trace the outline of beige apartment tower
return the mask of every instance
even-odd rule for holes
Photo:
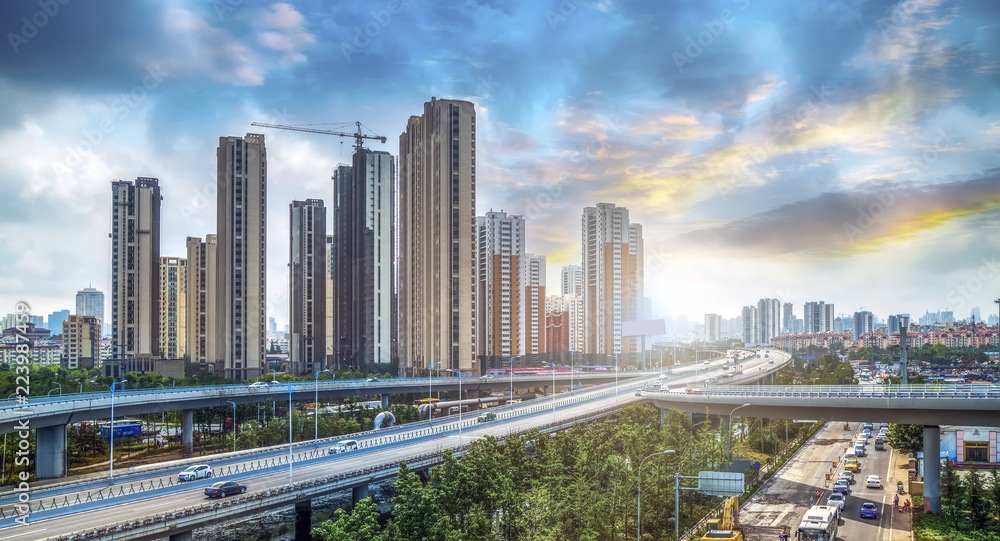
[[[186,238],[187,254],[187,266],[186,333],[187,343],[185,351],[196,369],[214,372],[222,368],[216,363],[219,359],[217,344],[216,276],[217,270],[217,235],[207,234],[204,241],[196,236]]]
[[[545,294],[546,272],[546,256],[527,254],[522,267],[524,276],[521,281],[523,288],[522,302],[523,306],[522,314],[523,328],[523,353],[528,354],[538,354],[547,352],[546,331],[546,298]]]
[[[509,216],[503,211],[491,211],[477,218],[478,250],[477,306],[478,312],[477,340],[480,359],[491,367],[498,367],[512,356],[520,355],[523,351],[522,336],[523,308],[522,300],[523,266],[525,255],[525,222],[521,216]]]
[[[641,225],[630,223],[628,209],[609,203],[600,203],[594,207],[585,208],[582,216],[584,328],[585,353],[596,354],[629,354],[638,352],[637,339],[621,335],[622,322],[639,319],[643,291],[642,284],[643,246]]]
[[[411,116],[399,141],[399,222],[398,345],[400,369],[403,374],[415,375],[440,362],[439,368],[478,374],[476,322],[476,218],[475,214],[476,174],[476,123],[474,105],[469,101],[432,99],[426,102],[422,116]]]
[[[174,257],[160,257],[160,347],[161,356],[166,359],[183,359],[186,353],[187,343],[187,259]]]
[[[101,321],[97,316],[75,315],[69,315],[62,325],[62,337],[63,341],[61,363],[62,367],[70,370],[94,368],[100,363]]]
[[[266,155],[264,134],[248,134],[244,137],[221,137],[217,151],[217,271],[216,275],[218,360],[222,360],[224,377],[236,379],[253,379],[266,370],[266,325],[265,316],[266,294],[266,226],[267,180]]]
[[[112,181],[112,280],[111,303],[112,347],[111,356],[105,364],[105,375],[119,378],[130,372],[142,373],[152,369],[152,359],[160,356],[160,214],[161,198],[158,180],[154,178],[139,177],[134,181]]]

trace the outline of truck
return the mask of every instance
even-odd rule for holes
[[[707,521],[707,531],[705,535],[701,537],[701,541],[744,541],[743,529],[739,523],[738,517],[740,505],[738,497],[729,497],[724,501],[722,517]]]

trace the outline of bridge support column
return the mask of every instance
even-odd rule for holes
[[[61,425],[47,427],[36,429],[36,476],[41,479],[65,477],[66,473],[66,425]]]
[[[311,541],[311,518],[311,500],[296,502],[295,507],[296,520],[295,531],[295,541]]]
[[[925,425],[923,431],[924,467],[924,512],[941,513],[940,492],[940,427],[935,425]]]
[[[352,506],[356,505],[362,500],[369,497],[369,488],[367,484],[358,486],[352,487]]]
[[[193,530],[188,530],[188,531],[171,534],[169,537],[169,541],[193,541]]]
[[[182,437],[183,457],[191,457],[193,453],[193,410],[187,409],[182,411]]]
[[[548,396],[550,392],[550,388],[549,386],[545,386],[541,389],[543,389],[543,396]]]
[[[389,407],[389,401],[390,395],[388,394],[382,394],[380,398],[381,398],[381,404],[383,409],[388,409]]]
[[[467,398],[473,399],[474,398],[478,398],[480,397],[480,393],[479,389],[471,389],[467,391]]]

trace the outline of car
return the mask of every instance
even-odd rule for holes
[[[711,363],[711,362],[707,360],[702,363],[705,365],[710,365]]]
[[[838,479],[846,480],[849,484],[855,484],[856,481],[853,473],[849,471],[841,471]]]
[[[870,429],[866,429],[862,431],[862,434],[867,438],[872,436],[872,432]]]
[[[268,384],[264,382],[254,382],[254,383],[249,384],[248,389],[268,388]]]
[[[842,479],[838,479],[834,484],[832,489],[833,493],[839,493],[848,494],[851,492],[848,480]]]
[[[884,440],[876,440],[875,445],[874,447],[876,451],[884,451],[885,449],[885,444]]]
[[[774,364],[774,360],[771,360],[767,363],[772,365]]]
[[[882,489],[881,479],[878,475],[869,475],[866,479],[866,488],[875,488]]]
[[[861,442],[867,443],[867,442],[869,435],[864,433],[860,433],[856,439]]]
[[[841,493],[834,493],[830,495],[827,501],[827,505],[832,506],[837,506],[842,513],[844,509],[846,504],[847,498],[845,494]]]
[[[366,382],[379,382],[379,379],[376,377],[373,377],[366,379]]]
[[[865,448],[863,445],[856,445],[854,449],[854,454],[855,452],[856,457],[866,457]]]
[[[866,502],[862,504],[860,512],[860,518],[866,518],[877,519],[877,507],[874,503]]]
[[[642,391],[640,390],[636,390],[635,392],[635,396],[637,396],[641,397],[642,395]]]
[[[852,472],[857,473],[860,469],[860,464],[857,459],[847,459],[845,463],[844,469]]]
[[[205,495],[210,498],[215,497],[223,497],[228,496],[231,494],[240,494],[245,493],[247,489],[246,485],[242,485],[232,481],[219,481],[205,488]]]
[[[183,482],[186,481],[191,481],[213,477],[213,472],[211,466],[204,464],[200,464],[187,467],[178,474],[178,480]]]
[[[352,451],[358,449],[358,444],[356,440],[342,440],[337,442],[331,447],[330,447],[328,452],[332,455]]]
[[[483,412],[478,416],[477,421],[481,423],[493,421],[497,418],[495,412]]]
[[[874,424],[870,422],[868,422],[863,424],[863,429],[867,429],[870,430],[874,428]]]

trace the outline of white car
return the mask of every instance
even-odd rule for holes
[[[262,388],[264,389],[268,388],[268,384],[264,382],[254,382],[254,383],[249,384],[248,389],[258,389]]]
[[[842,493],[832,493],[828,499],[827,505],[831,506],[835,506],[839,508],[842,513],[846,504],[846,500],[847,496]]]
[[[179,473],[178,478],[179,481],[191,481],[213,477],[213,472],[210,466],[205,464],[199,464],[190,466]]]
[[[336,443],[331,447],[330,447],[328,452],[332,455],[357,450],[358,448],[358,442],[355,440],[341,440]]]
[[[881,480],[878,475],[869,475],[866,479],[866,487],[871,488],[882,488]]]

